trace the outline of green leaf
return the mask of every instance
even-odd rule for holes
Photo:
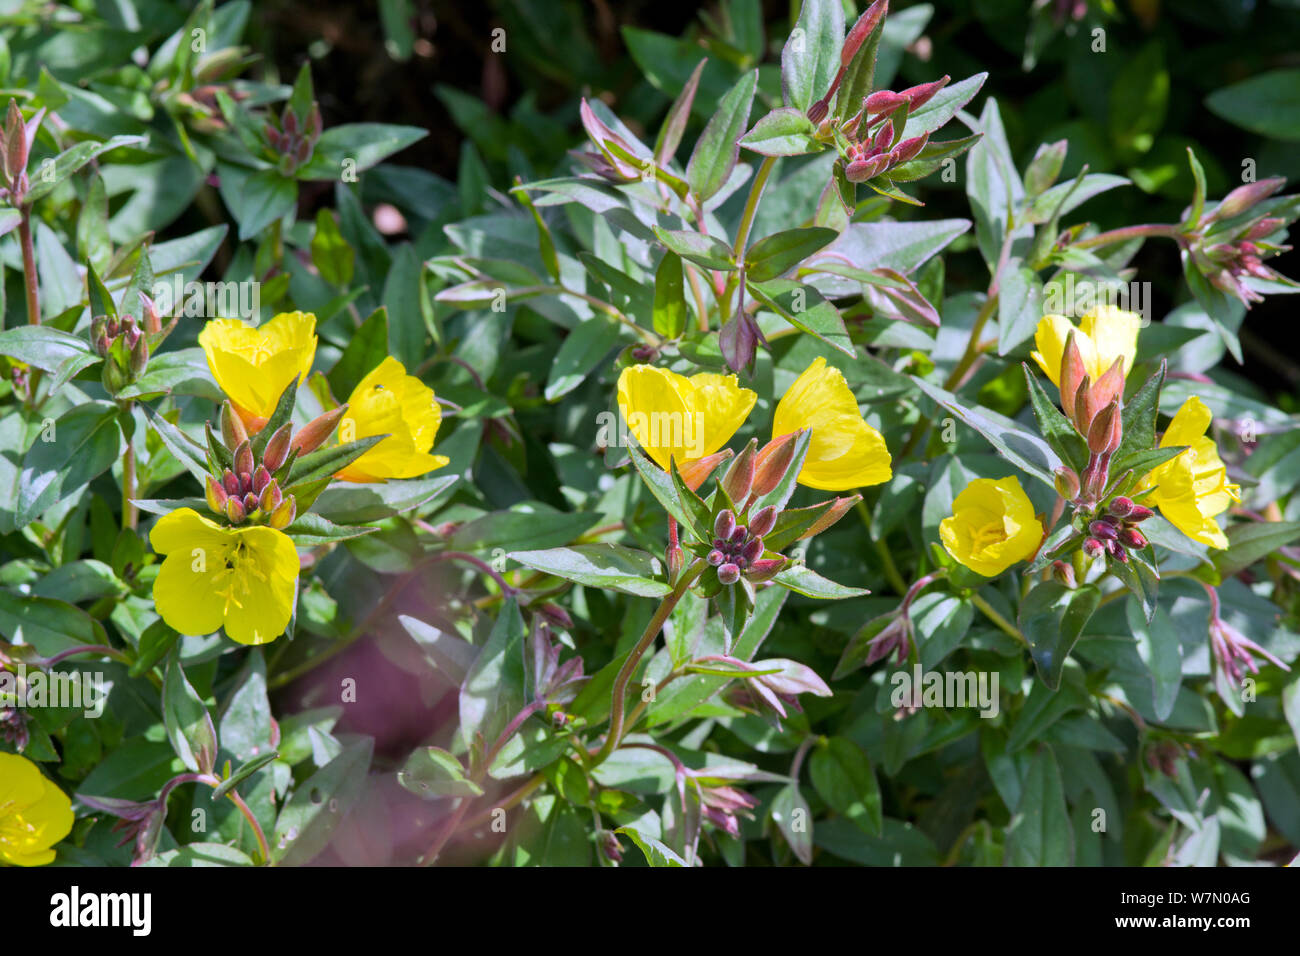
[[[298,192],[297,183],[292,179],[285,177],[277,169],[267,169],[250,175],[244,182],[238,211],[239,229],[238,236],[241,241],[254,238],[267,226],[283,217],[296,208]]]
[[[797,784],[792,783],[780,789],[773,800],[770,812],[773,820],[798,859],[807,866],[812,863],[812,835],[813,823],[810,809]]]
[[[302,485],[309,485],[333,475],[360,457],[384,439],[386,435],[370,435],[348,443],[333,445],[327,445],[304,456],[295,458],[290,468],[288,483],[290,489]]]
[[[1052,748],[1045,743],[1029,761],[1019,804],[1007,833],[1006,862],[1018,866],[1071,866],[1074,862],[1073,829],[1070,822],[1060,773]]]
[[[869,590],[841,585],[827,579],[801,564],[793,564],[772,577],[772,581],[807,597],[819,599],[840,599],[863,596],[869,594]]]
[[[767,156],[791,156],[820,151],[823,147],[815,139],[816,128],[803,111],[790,107],[784,107],[772,111],[760,118],[750,131],[740,140],[740,145],[756,153]]]
[[[1121,443],[1115,454],[1116,464],[1114,474],[1134,465],[1128,464],[1120,465],[1125,459],[1134,457],[1138,452],[1145,452],[1155,447],[1156,427],[1160,396],[1167,369],[1167,362],[1162,359],[1158,368],[1140,387],[1124,405],[1121,413],[1122,433]]]
[[[817,338],[845,354],[857,358],[856,352],[838,309],[815,288],[790,279],[774,279],[766,282],[746,281],[746,288],[762,305],[775,312],[795,327]]]
[[[200,484],[204,484],[209,473],[205,450],[177,427],[169,422],[150,405],[144,404],[144,408],[149,417],[155,432],[169,452],[182,464]]]
[[[883,823],[880,788],[867,755],[858,744],[846,737],[835,736],[825,740],[823,745],[815,747],[809,759],[809,772],[817,793],[834,811],[851,820],[866,833],[881,836]]]
[[[286,866],[305,865],[324,849],[334,831],[346,816],[365,788],[374,745],[373,739],[366,737],[348,744],[328,763],[295,788],[291,797],[281,810],[277,818],[271,843],[271,858],[276,865]]]
[[[56,390],[78,373],[101,360],[85,339],[50,327],[25,325],[0,332],[0,355],[8,356],[52,374],[51,391]]]
[[[907,139],[927,133],[932,133],[944,126],[951,118],[979,92],[987,78],[988,73],[979,73],[943,88],[918,109],[909,113],[901,139]]]
[[[770,506],[775,507],[779,512],[783,510],[796,489],[798,477],[801,471],[811,440],[811,429],[795,439],[795,446],[791,461],[783,477],[773,490],[757,498],[751,507],[751,514]]]
[[[261,430],[249,439],[255,458],[260,459],[271,436],[281,427],[290,421],[295,407],[299,381],[296,376],[285,388],[277,400],[276,407]]]
[[[41,655],[47,657],[69,648],[91,644],[109,644],[103,625],[83,611],[64,601],[51,598],[20,594],[0,586],[0,632],[10,641],[20,632],[24,643],[29,644]]]
[[[628,836],[644,855],[649,867],[687,867],[686,863],[678,854],[656,838],[647,836],[630,826],[619,827],[615,832]]]
[[[1042,435],[1063,460],[1080,475],[1089,462],[1089,453],[1086,441],[1077,431],[1074,426],[1049,398],[1038,380],[1031,372],[1027,364],[1022,363],[1032,407]]]
[[[525,705],[524,644],[528,631],[513,596],[503,604],[489,637],[462,684],[459,697],[460,733],[467,746],[475,750],[491,748],[507,725]]]
[[[312,505],[314,512],[339,525],[362,524],[390,517],[424,505],[446,492],[457,480],[457,475],[435,475],[430,477],[371,484],[353,483],[335,483],[321,492]]]
[[[1291,141],[1300,140],[1300,69],[1290,68],[1268,71],[1218,90],[1206,96],[1205,105],[1213,113],[1239,127],[1272,139]]]
[[[1126,619],[1130,630],[1137,642],[1138,652],[1150,673],[1155,714],[1158,720],[1164,721],[1171,715],[1181,685],[1182,661],[1179,635],[1174,623],[1163,608],[1157,606],[1149,617],[1138,599],[1130,598],[1126,603]]]
[[[474,797],[482,795],[483,789],[467,777],[465,770],[458,759],[447,751],[437,747],[422,747],[412,752],[398,775],[398,781],[404,788],[426,799],[451,796],[464,797]]]
[[[318,547],[360,537],[378,532],[379,528],[373,525],[347,526],[338,525],[316,514],[308,512],[297,516],[293,523],[283,529],[298,547]]]
[[[212,772],[218,749],[216,730],[207,709],[188,681],[181,667],[178,651],[174,649],[168,661],[162,689],[163,719],[168,738],[176,754],[191,772]]]
[[[764,282],[777,278],[838,238],[836,230],[820,227],[791,229],[768,236],[753,244],[745,256],[747,276],[753,282]]]
[[[365,171],[428,135],[428,131],[417,127],[378,123],[355,123],[335,126],[325,130],[316,144],[311,159],[295,173],[298,179],[343,182],[352,180],[351,173]]]
[[[366,375],[377,367],[390,354],[387,310],[382,307],[373,312],[350,336],[342,354],[327,376],[331,392],[341,402],[347,402],[354,389]]]
[[[603,363],[612,350],[618,347],[627,335],[627,327],[602,312],[585,320],[570,331],[562,343],[551,365],[544,394],[547,401],[554,402],[573,391],[596,369]],[[670,257],[677,258],[670,253],[665,256],[665,262]]]
[[[112,402],[88,402],[75,406],[39,432],[23,459],[14,519],[18,526],[25,526],[51,507],[77,493],[119,459],[125,446],[118,422],[118,409]]]
[[[324,280],[334,286],[345,287],[349,285],[353,275],[355,254],[340,232],[333,213],[328,208],[321,208],[317,214],[315,231],[310,245],[312,261]]]
[[[389,317],[388,326],[390,352],[409,370],[417,368],[425,356],[425,342],[429,337],[433,319],[433,304],[424,282],[424,263],[412,243],[404,243],[393,252],[390,268],[384,283],[382,300]]]
[[[656,225],[653,232],[669,250],[686,259],[707,269],[730,271],[736,268],[730,247],[714,237],[702,235],[697,232],[665,230]]]
[[[212,791],[211,798],[214,802],[222,798],[244,781],[249,778],[275,760],[279,759],[279,753],[273,750],[252,758],[244,763]]]
[[[1040,679],[1053,690],[1059,687],[1065,662],[1084,627],[1100,602],[1100,593],[1094,585],[1087,585],[1071,590],[1055,580],[1036,583],[1021,603],[1018,615],[1019,629],[1028,642]]]
[[[601,588],[644,597],[660,597],[671,592],[670,586],[655,578],[663,572],[659,560],[648,553],[614,544],[588,544],[543,550],[511,552],[508,557],[528,567],[591,587]]]
[[[672,340],[680,336],[686,327],[688,312],[684,288],[684,275],[680,256],[669,250],[662,258],[655,275],[653,310],[653,327],[658,334]]]
[[[758,80],[758,71],[744,73],[722,100],[698,140],[686,167],[686,179],[692,193],[701,203],[710,198],[726,184],[737,162],[740,137],[746,128]]]
[[[1300,538],[1300,521],[1287,521],[1275,522],[1262,521],[1236,524],[1226,529],[1229,545],[1226,550],[1213,551],[1213,560],[1221,576],[1225,579],[1239,573],[1280,548],[1288,545]]]
[[[999,322],[998,354],[1004,356],[1032,337],[1043,314],[1042,295],[1042,286],[1033,270],[1014,260],[1004,272],[1000,289],[998,306]]]
[[[58,155],[49,166],[44,165],[31,175],[31,185],[26,195],[26,203],[33,204],[51,192],[61,183],[88,163],[105,153],[123,146],[131,146],[143,143],[146,137],[134,135],[118,135],[105,142],[84,141],[73,146]]]
[[[840,66],[840,54],[845,36],[844,10],[840,0],[803,0],[795,28],[783,48],[781,58],[781,78],[785,104],[806,113],[811,105],[827,93],[831,83]]]
[[[636,449],[632,449],[629,456],[633,465],[651,492],[669,514],[684,528],[698,540],[705,540],[709,530],[708,525],[700,523],[691,509],[682,501],[672,477]]]
[[[1145,46],[1135,55],[1126,58],[1111,87],[1108,116],[1110,138],[1122,156],[1132,159],[1150,150],[1164,122],[1169,96],[1170,78],[1160,43],[1152,41]]]

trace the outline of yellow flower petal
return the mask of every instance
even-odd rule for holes
[[[882,436],[864,420],[856,400],[840,370],[827,364],[823,357],[817,357],[786,391],[774,412],[773,439],[805,428],[811,430],[808,451],[798,478],[799,483],[818,490],[837,491],[879,484],[892,478],[890,455]]]
[[[26,758],[15,754],[0,753],[0,860],[17,866],[34,866],[47,864],[56,858],[51,848],[70,833],[74,820],[70,800],[62,790],[46,778],[35,764]]]
[[[285,388],[296,379],[301,381],[310,371],[316,349],[315,318],[311,313],[294,312],[279,314],[263,325],[255,327],[234,319],[216,319],[206,323],[198,338],[214,378],[222,390],[244,413],[263,419],[269,417]]]
[[[706,457],[722,448],[744,422],[758,398],[753,391],[738,387],[736,376],[701,373],[688,378],[668,370],[646,365],[626,367],[620,375],[617,388],[617,400],[621,414],[638,443],[659,466],[666,470],[674,458],[679,465]]]
[[[442,414],[432,389],[413,376],[407,375],[402,363],[389,356],[358,383],[348,401],[348,411],[339,424],[340,443],[344,443],[376,435],[388,436],[338,473],[340,479],[358,482],[368,482],[417,477],[447,464],[449,459],[428,454],[441,424]]]
[[[1212,421],[1212,412],[1198,396],[1191,396],[1181,406],[1162,437],[1160,447],[1188,446],[1184,452],[1153,470],[1138,486],[1142,489],[1154,488],[1148,498],[1168,521],[1191,539],[1218,549],[1227,548],[1228,541],[1215,518],[1240,499],[1240,487],[1228,482],[1226,468],[1212,439],[1206,435]]]
[[[1127,376],[1135,361],[1138,334],[1142,320],[1140,315],[1110,306],[1099,306],[1083,315],[1077,328],[1065,316],[1050,314],[1042,317],[1035,333],[1035,349],[1031,356],[1053,383],[1059,386],[1059,373],[1067,339],[1072,330],[1088,377],[1095,383],[1118,359],[1123,359],[1123,372]]]
[[[961,564],[987,577],[994,577],[1016,563],[1027,559],[1035,553],[1042,541],[1043,528],[1028,497],[1014,475],[999,479],[974,479],[954,500],[954,514],[940,522],[940,536],[945,549]]]

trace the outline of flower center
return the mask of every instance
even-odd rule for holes
[[[1002,522],[998,520],[992,520],[972,531],[971,540],[971,551],[977,554],[992,546],[1003,543],[1006,539],[1006,532]]]

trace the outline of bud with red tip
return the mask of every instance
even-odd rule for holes
[[[754,484],[752,493],[761,497],[774,491],[784,478],[793,460],[796,438],[801,433],[795,432],[774,439],[760,450],[757,457]]]
[[[1054,470],[1054,486],[1059,496],[1068,501],[1074,500],[1078,496],[1080,489],[1080,477],[1071,467],[1063,465]]]
[[[745,574],[746,579],[753,583],[762,583],[771,579],[787,565],[787,559],[782,556],[771,558],[760,558],[752,562]]]
[[[891,165],[907,162],[915,158],[921,151],[928,141],[928,133],[920,136],[910,138],[899,143],[890,153],[890,159]]]
[[[1076,580],[1073,567],[1069,563],[1058,560],[1052,563],[1051,568],[1051,572],[1054,578],[1062,584],[1072,589],[1076,587]]]
[[[1132,499],[1124,496],[1118,496],[1111,501],[1108,507],[1109,513],[1117,518],[1124,519],[1129,517],[1133,512],[1136,506]]]
[[[731,501],[742,504],[748,499],[753,485],[757,452],[757,442],[753,438],[749,443],[733,461],[722,480],[722,486]]]
[[[335,409],[325,412],[307,424],[292,437],[290,447],[297,450],[300,455],[305,455],[319,448],[328,438],[348,408],[346,404]]]
[[[227,499],[225,510],[226,516],[230,523],[236,525],[240,524],[247,518],[247,513],[243,503],[240,498],[232,496]]]
[[[267,444],[263,453],[263,464],[269,472],[277,472],[287,459],[292,435],[292,424],[286,423],[273,433]]]
[[[749,540],[744,546],[740,555],[740,563],[741,567],[749,567],[762,555],[764,548],[762,539],[756,537]]]
[[[886,89],[873,93],[864,100],[863,110],[869,115],[873,115],[892,111],[906,101],[906,97],[898,93]]]
[[[1122,436],[1122,420],[1118,400],[1113,400],[1100,411],[1092,421],[1088,431],[1088,445],[1091,452],[1098,455],[1112,453],[1118,449]]]
[[[1149,508],[1139,504],[1134,504],[1132,509],[1127,518],[1130,523],[1140,523],[1152,517],[1155,512]]]
[[[1119,532],[1119,540],[1125,547],[1139,550],[1146,547],[1148,542],[1144,535],[1136,528],[1126,527]]]
[[[947,74],[938,80],[912,87],[902,91],[901,95],[909,100],[909,112],[913,113],[926,103],[951,81]]]
[[[755,513],[750,519],[748,527],[751,534],[761,537],[769,533],[775,525],[778,514],[775,506],[768,506]]]
[[[255,466],[250,442],[246,440],[235,449],[233,470],[240,478],[242,486],[245,475],[251,476]]]
[[[841,67],[848,67],[864,43],[887,13],[888,9],[888,0],[876,0],[858,19],[850,30],[841,51]]]
[[[731,585],[736,583],[740,577],[740,569],[736,564],[728,562],[720,566],[717,571],[719,581],[724,585]]]
[[[708,564],[714,567],[718,567],[723,564],[725,560],[725,556],[723,552],[716,547],[708,553],[706,560]]]
[[[1082,546],[1082,550],[1085,555],[1090,558],[1095,558],[1101,555],[1105,552],[1105,547],[1099,539],[1091,537],[1084,540]]]
[[[1095,520],[1089,523],[1088,528],[1089,533],[1098,539],[1107,540],[1116,540],[1118,537],[1118,530],[1115,524],[1101,520]]]
[[[268,524],[279,531],[291,524],[296,516],[296,504],[293,496],[289,494],[269,516]]]
[[[1122,544],[1117,540],[1106,542],[1106,549],[1110,556],[1122,563],[1128,563],[1129,558],[1127,552]]]
[[[231,402],[227,400],[222,405],[219,422],[223,441],[227,448],[232,451],[248,440],[248,434],[242,419],[235,411]]]
[[[725,509],[718,514],[715,520],[714,529],[715,536],[725,541],[730,539],[737,527],[735,516],[733,512],[729,509]]]
[[[208,507],[214,514],[224,514],[227,500],[229,496],[224,488],[213,476],[209,475],[206,479],[205,488],[205,496]]]
[[[258,510],[266,514],[272,513],[280,504],[282,500],[282,495],[277,482],[271,481],[265,487],[259,496],[257,503]]]

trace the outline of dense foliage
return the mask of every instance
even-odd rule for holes
[[[680,38],[629,24],[620,34],[631,60],[601,61],[577,4],[503,3],[482,46],[530,90],[503,116],[455,81],[436,90],[463,135],[455,181],[398,161],[424,148],[424,128],[326,120],[341,81],[306,62],[285,79],[243,44],[263,35],[252,3],[24,3],[0,18],[3,323],[0,351],[0,862],[18,865],[372,864],[619,865],[1288,863],[1300,848],[1300,624],[1297,620],[1300,454],[1293,400],[1268,384],[1291,371],[1250,324],[1299,286],[1279,263],[1300,199],[1283,193],[1300,138],[1300,71],[1279,65],[1298,37],[1284,2],[1210,21],[1147,4],[982,2],[955,11],[807,0],[773,22],[755,0],[710,5]],[[416,3],[381,3],[386,58],[406,65],[421,47]],[[1180,35],[1227,30],[1200,66],[1170,54]],[[1193,114],[1206,109],[1229,135],[1202,146]],[[987,53],[959,38],[976,28],[999,40]]]

